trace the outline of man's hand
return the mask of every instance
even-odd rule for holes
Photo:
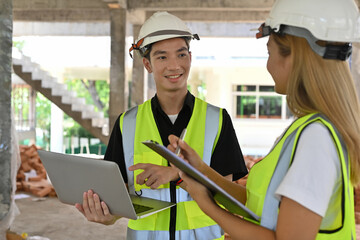
[[[83,204],[76,203],[75,206],[87,219],[88,221],[100,223],[106,225],[110,225],[115,223],[120,217],[121,216],[117,216],[111,215],[109,210],[105,202],[101,201],[100,200],[99,196],[91,190],[88,190],[88,192],[84,192],[83,197]]]
[[[157,188],[161,185],[177,179],[179,176],[178,172],[176,169],[166,166],[161,166],[153,164],[145,163],[139,163],[129,167],[129,170],[132,171],[140,169],[143,169],[144,171],[138,175],[137,174],[136,183],[142,185],[144,184],[152,189],[156,189]]]
[[[181,150],[179,156],[190,163],[191,165],[200,171],[204,173],[204,169],[209,168],[206,164],[196,152],[196,151],[189,146],[185,141],[179,139],[177,136],[173,135],[169,135],[168,139],[170,143],[167,147],[170,151],[175,152],[175,150],[179,145]]]

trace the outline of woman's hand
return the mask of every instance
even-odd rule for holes
[[[170,143],[167,148],[173,152],[176,150],[177,146],[179,146],[181,150],[179,156],[190,163],[191,165],[200,171],[203,172],[206,167],[208,167],[202,160],[195,150],[192,149],[185,141],[181,140],[176,136],[174,135],[169,135],[168,139]]]
[[[179,174],[185,184],[180,184],[180,188],[181,187],[188,192],[191,196],[197,203],[203,212],[207,213],[211,208],[215,207],[219,207],[218,206],[213,199],[213,197],[210,191],[202,184],[198,182],[189,176],[185,173],[181,171],[180,172]]]

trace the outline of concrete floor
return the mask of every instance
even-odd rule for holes
[[[28,234],[28,236],[39,236],[53,240],[97,240],[101,239],[106,240],[122,240],[126,239],[127,219],[119,219],[115,224],[110,226],[89,222],[80,214],[74,206],[61,203],[56,197],[45,198],[45,200],[36,201],[37,197],[31,196],[27,198],[19,199],[15,201],[20,211],[20,215],[17,216],[11,226],[10,230],[20,234],[24,232]]]
[[[38,198],[25,193],[31,197],[16,200],[16,203],[20,211],[20,215],[17,216],[11,226],[10,230],[19,234],[24,232],[31,236],[38,236],[50,239],[51,240],[95,240],[125,240],[126,238],[127,218],[120,219],[113,225],[109,226],[88,222],[73,206],[64,204],[54,197],[45,198],[45,200],[38,200]],[[360,224],[356,226],[357,234],[357,240],[360,240]]]

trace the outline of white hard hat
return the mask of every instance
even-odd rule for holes
[[[133,50],[139,50],[144,51],[144,48],[150,44],[163,40],[173,38],[181,37],[185,37],[194,38],[199,40],[198,34],[192,34],[190,30],[182,20],[175,16],[166,12],[156,12],[148,19],[145,22],[142,26],[139,33],[139,37],[129,50],[129,54]]]
[[[315,52],[322,56],[324,56],[326,50],[319,47],[315,42],[319,40],[330,42],[341,42],[345,43],[360,42],[360,21],[358,8],[354,0],[276,0],[263,26],[269,29],[263,29],[257,35],[258,38],[269,34],[272,32],[277,32],[306,38]],[[347,49],[341,49],[341,51],[347,51]]]
[[[354,0],[300,0],[276,0],[268,18],[266,20],[265,25],[271,26],[271,28],[279,30],[281,25],[286,25],[304,28],[310,31],[316,39],[337,42],[360,42],[359,21],[359,10]]]

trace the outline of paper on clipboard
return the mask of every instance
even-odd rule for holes
[[[236,214],[259,221],[260,217],[254,213],[243,204],[236,199],[214,182],[187,162],[182,159],[168,149],[164,146],[152,140],[147,141],[141,142],[173,164],[178,168],[208,188],[214,195],[214,199],[222,205],[228,210],[233,213]]]

